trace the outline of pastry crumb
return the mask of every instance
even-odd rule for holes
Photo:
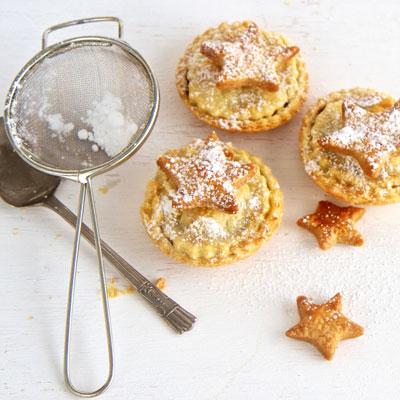
[[[99,188],[98,191],[103,194],[107,194],[109,190],[107,187],[103,186]]]
[[[107,283],[107,293],[109,298],[115,298],[124,295],[132,294],[135,290],[132,286],[124,287],[118,287],[117,284],[117,280],[114,276],[113,278],[109,279]]]
[[[28,320],[32,320],[35,318],[31,315],[28,315],[27,318]]]
[[[158,289],[163,290],[165,289],[166,285],[166,279],[162,277],[161,277],[159,278],[158,278],[155,284]]]
[[[103,194],[107,194],[110,190],[111,189],[115,187],[120,183],[120,179],[115,179],[111,180],[107,180],[106,184],[98,188],[98,191]]]

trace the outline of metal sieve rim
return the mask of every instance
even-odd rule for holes
[[[20,71],[14,80],[7,94],[4,111],[4,117],[6,132],[9,139],[13,147],[17,154],[33,167],[45,173],[77,181],[85,182],[88,178],[110,170],[125,161],[138,151],[150,134],[153,128],[158,115],[160,99],[159,85],[149,65],[139,53],[123,40],[100,36],[81,36],[62,41],[54,44],[44,49],[31,58]],[[23,80],[32,69],[42,60],[63,49],[67,50],[78,45],[83,46],[96,44],[106,46],[114,45],[120,48],[132,56],[140,62],[150,79],[153,100],[148,120],[145,125],[138,128],[139,134],[136,134],[136,138],[122,151],[106,162],[94,167],[84,168],[77,170],[71,170],[52,167],[38,161],[33,152],[18,143],[18,136],[13,118],[13,106],[16,95]]]

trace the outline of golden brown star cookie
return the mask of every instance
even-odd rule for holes
[[[287,336],[294,339],[305,341],[315,346],[327,360],[332,360],[338,344],[341,340],[359,337],[364,333],[363,327],[353,322],[342,314],[342,296],[338,293],[326,303],[319,305],[313,304],[306,296],[299,296],[297,299],[297,305],[300,318],[300,322],[286,332]]]
[[[212,40],[203,42],[200,48],[201,53],[207,57],[220,68],[220,73],[217,79],[216,85],[219,89],[238,88],[248,86],[253,86],[258,87],[272,91],[278,91],[280,80],[277,70],[280,66],[299,52],[299,48],[294,46],[271,45],[266,42],[258,27],[254,22],[250,22],[246,30],[238,35],[232,37],[230,41]]]
[[[207,138],[197,152],[190,157],[178,157],[162,156],[157,161],[159,166],[175,184],[177,188],[172,204],[176,208],[181,209],[198,208],[196,207],[217,209],[229,213],[236,213],[238,210],[238,206],[235,193],[237,188],[245,184],[256,173],[256,167],[253,163],[244,164],[230,159],[230,154],[226,150],[224,144],[219,140],[217,135],[213,132]]]
[[[344,124],[343,128],[328,134],[319,140],[320,145],[327,150],[342,154],[351,156],[357,160],[367,176],[374,178],[378,177],[385,161],[393,154],[400,150],[400,100],[389,110],[381,112],[370,112],[359,106],[353,102],[346,100],[343,103],[343,120]]]
[[[354,228],[354,224],[364,215],[365,210],[357,207],[340,207],[328,201],[319,201],[316,212],[299,219],[296,223],[301,227],[307,229],[315,235],[321,249],[326,250],[338,243],[348,244],[360,247],[363,243],[363,239],[360,233]]]

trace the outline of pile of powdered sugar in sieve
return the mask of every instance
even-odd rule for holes
[[[48,127],[52,133],[53,138],[54,137],[58,136],[63,143],[65,140],[65,135],[71,132],[74,128],[74,124],[70,122],[66,123],[63,117],[60,113],[50,114],[48,111],[50,105],[45,97],[44,102],[39,111],[38,115],[41,120],[47,123]]]
[[[46,100],[39,111],[39,118],[46,123],[53,137],[58,137],[61,142],[65,142],[67,136],[71,134],[76,134],[79,140],[86,140],[92,143],[91,150],[96,153],[101,148],[108,156],[112,157],[119,153],[129,142],[132,136],[138,129],[136,123],[124,115],[124,108],[121,99],[108,92],[103,97],[100,101],[93,101],[93,108],[86,110],[86,115],[80,119],[87,127],[73,132],[75,127],[72,122],[66,122],[60,113],[50,114],[48,111],[49,105]]]

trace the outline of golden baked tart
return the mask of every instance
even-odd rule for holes
[[[371,89],[356,88],[338,91],[318,100],[304,118],[300,134],[300,150],[307,174],[325,191],[343,200],[356,205],[374,205],[391,203],[400,201],[400,102],[396,102],[391,96]]]
[[[211,133],[205,140],[198,140],[179,149],[169,151],[158,158],[157,163],[159,168],[154,179],[149,182],[141,210],[141,214],[144,225],[151,239],[168,255],[181,262],[195,265],[214,266],[233,262],[251,254],[274,233],[281,221],[283,204],[282,195],[277,182],[270,170],[260,159],[220,141],[215,133]]]
[[[195,39],[185,52],[178,65],[176,75],[177,88],[181,97],[190,110],[201,120],[216,128],[234,132],[251,132],[266,131],[279,126],[290,120],[303,104],[306,95],[308,79],[304,63],[299,53],[299,48],[288,44],[287,40],[278,34],[262,30],[253,21],[231,23],[223,23],[215,28],[211,28]]]

